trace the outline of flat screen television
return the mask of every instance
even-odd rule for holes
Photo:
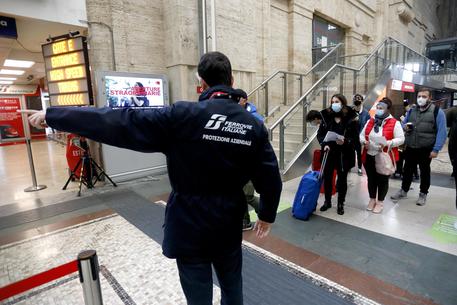
[[[165,84],[166,80],[162,76],[155,77],[131,76],[105,75],[103,81],[103,86],[102,88],[106,102],[106,106],[113,108],[149,108],[162,107],[168,104],[168,96],[167,87]]]

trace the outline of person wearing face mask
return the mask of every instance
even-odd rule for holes
[[[356,112],[358,116],[358,127],[359,127],[358,131],[360,134],[360,132],[364,127],[367,122],[370,118],[370,116],[368,112],[363,106],[363,96],[360,94],[355,94],[353,98],[353,108]],[[362,175],[362,154],[361,156],[362,147],[361,143],[358,141],[356,141],[355,146],[357,157],[358,173],[361,177]]]
[[[375,213],[381,213],[383,209],[383,202],[388,191],[389,183],[389,176],[377,173],[375,163],[375,156],[382,151],[389,152],[392,162],[396,162],[399,156],[398,147],[405,141],[404,133],[400,122],[395,119],[390,113],[392,102],[390,99],[385,97],[376,106],[376,113],[375,118],[371,118],[366,124],[360,134],[360,141],[364,147],[363,155],[364,165],[367,174],[369,195],[370,199],[366,209]],[[376,143],[375,138],[384,137],[387,141],[387,147]]]
[[[323,175],[324,179],[325,200],[320,210],[322,212],[332,207],[331,199],[332,195],[332,183],[334,170],[336,170],[338,178],[336,183],[338,192],[337,212],[340,216],[344,214],[344,204],[347,191],[347,176],[349,171],[355,164],[355,143],[358,142],[358,127],[357,114],[352,108],[347,106],[347,101],[344,95],[340,94],[334,94],[331,99],[331,106],[321,111],[322,120],[316,137],[321,145],[322,150],[321,157],[324,151],[329,151],[327,160]],[[328,131],[334,132],[344,137],[343,139],[327,142],[324,141]]]
[[[420,192],[416,204],[420,206],[425,205],[430,183],[431,160],[436,157],[446,141],[446,118],[444,112],[438,107],[431,103],[431,91],[428,89],[420,89],[417,94],[417,107],[412,108],[407,114],[403,122],[406,131],[404,156],[405,162],[401,189],[395,194],[391,196],[392,200],[397,201],[406,198],[411,185],[414,170],[419,164],[420,172]]]

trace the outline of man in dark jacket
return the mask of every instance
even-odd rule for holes
[[[402,125],[406,128],[405,139],[405,146],[404,155],[405,163],[401,189],[396,193],[391,196],[391,200],[398,201],[407,197],[407,193],[410,189],[414,170],[419,166],[420,170],[420,190],[419,197],[416,202],[416,206],[425,206],[428,192],[430,187],[431,161],[438,156],[439,151],[441,150],[446,140],[446,118],[444,112],[438,107],[431,103],[431,90],[425,88],[419,90],[417,94],[417,107],[412,108],[406,115]]]
[[[231,86],[233,82],[231,64],[226,56],[217,51],[203,55],[198,66],[198,71],[204,91],[201,95],[198,103],[178,102],[169,107],[158,109],[136,109],[48,108],[46,114],[36,113],[29,118],[33,126],[39,126],[46,119],[47,124],[53,128],[78,134],[107,144],[144,152],[163,152],[167,158],[168,172],[172,189],[165,212],[164,237],[162,246],[164,255],[170,258],[176,258],[182,287],[189,305],[212,305],[212,265],[216,272],[222,292],[222,304],[238,305],[243,304],[241,271],[242,261],[241,243],[242,239],[242,221],[246,203],[242,187],[251,179],[260,197],[257,222],[254,229],[259,237],[266,237],[275,218],[282,186],[276,157],[268,139],[268,134],[265,126],[237,103],[238,98]]]
[[[354,95],[353,100],[353,108],[357,114],[358,126],[358,134],[362,131],[365,126],[365,125],[370,119],[371,118],[367,110],[364,108],[363,103],[364,99],[362,95],[358,93]],[[357,139],[354,144],[357,156],[357,159],[358,173],[361,177],[362,173],[362,147],[359,140],[358,142]]]

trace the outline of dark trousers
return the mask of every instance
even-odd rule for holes
[[[358,139],[355,143],[355,148],[357,159],[357,163],[358,169],[361,169],[362,167],[362,153],[361,155],[362,150],[362,146],[359,140]]]
[[[338,203],[344,203],[347,191],[347,181],[348,171],[343,170],[343,162],[341,152],[330,151],[330,152],[325,165],[323,177],[324,182],[325,200],[327,202],[331,202],[332,192],[332,187],[333,175],[335,168],[337,171],[337,180],[336,184],[338,195]]]
[[[453,169],[454,179],[456,187],[456,210],[457,208],[457,178],[455,174],[457,174],[457,151],[455,150],[453,144],[451,147],[450,142],[449,147],[449,154]]]
[[[244,224],[248,224],[251,222],[249,212],[249,205],[253,207],[256,212],[258,211],[259,203],[259,198],[257,198],[254,194],[255,190],[252,181],[250,181],[244,186],[243,191],[244,192],[247,204],[243,221]]]
[[[426,194],[427,194],[430,186],[430,178],[431,170],[430,166],[431,162],[430,154],[433,148],[411,148],[407,147],[404,152],[405,165],[403,171],[402,188],[405,192],[409,191],[412,181],[414,172],[418,164],[420,171],[421,175],[420,180],[420,192]]]
[[[450,159],[452,167],[453,167],[452,175],[454,178],[456,173],[457,173],[455,169],[456,169],[457,155],[457,151],[455,151],[454,145],[451,145],[451,141],[448,146],[448,152]]]
[[[213,266],[218,279],[221,290],[221,305],[243,305],[242,278],[242,252],[241,247],[230,254],[214,259],[200,259],[196,258],[184,259],[177,259],[177,263],[181,285],[187,300],[187,305],[212,305],[213,293],[213,289],[212,266]]]
[[[375,157],[367,154],[364,166],[366,171],[368,183],[368,187],[369,195],[370,199],[378,199],[378,201],[384,201],[386,195],[388,191],[389,185],[389,176],[378,174],[376,171],[375,161]]]
[[[396,166],[397,168],[395,173],[402,176],[403,175],[404,159],[404,153],[403,151],[399,151],[399,159],[396,163]],[[414,177],[417,179],[419,176],[418,170],[416,165],[416,167],[414,171]]]

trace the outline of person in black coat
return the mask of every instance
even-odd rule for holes
[[[321,157],[328,151],[328,156],[323,175],[324,179],[325,201],[319,211],[325,211],[332,207],[331,199],[332,195],[332,183],[334,170],[337,170],[337,189],[338,193],[337,212],[340,216],[344,214],[344,204],[347,191],[347,177],[348,173],[355,165],[355,146],[358,139],[358,127],[357,114],[352,108],[347,106],[347,101],[344,95],[340,94],[334,94],[331,99],[331,106],[321,111],[322,117],[322,121],[319,127],[317,137],[322,149]],[[341,137],[335,141],[327,141],[325,138],[329,131],[337,133]]]
[[[201,95],[198,102],[178,102],[169,107],[154,109],[64,108],[52,107],[43,112],[34,113],[29,119],[32,125],[39,126],[46,120],[47,124],[54,129],[75,133],[88,138],[111,145],[144,152],[161,152],[166,155],[169,177],[172,189],[165,211],[164,236],[162,247],[165,257],[176,258],[182,288],[189,305],[212,305],[213,282],[212,277],[212,267],[214,267],[222,291],[221,304],[243,305],[242,282],[242,221],[246,206],[243,187],[250,179],[260,196],[258,216],[254,229],[259,237],[266,236],[275,220],[282,184],[277,161],[264,124],[258,120],[238,104],[239,97],[232,87],[233,81],[230,60],[221,52],[210,52],[202,56],[198,66],[198,72],[205,90]]]

